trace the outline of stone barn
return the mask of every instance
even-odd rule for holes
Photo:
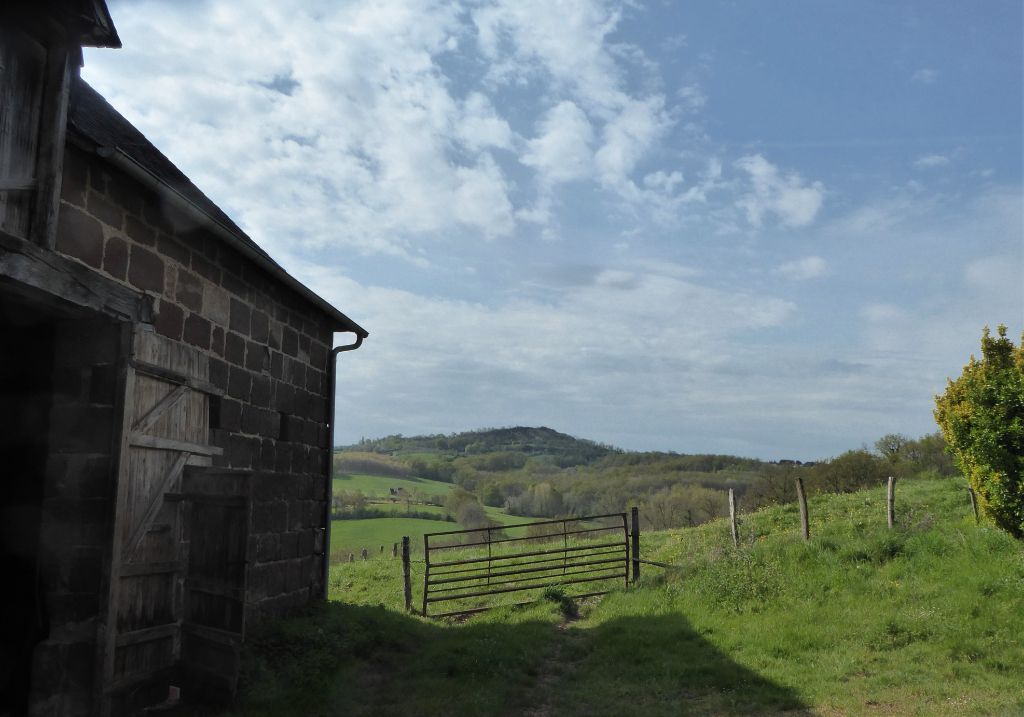
[[[167,698],[172,685],[188,697],[231,697],[237,683],[239,646],[251,625],[323,598],[326,592],[335,358],[367,337],[365,330],[288,274],[78,75],[84,46],[117,47],[121,44],[103,0],[16,0],[0,7],[0,504],[5,610],[0,618],[0,714],[67,715],[134,714]]]

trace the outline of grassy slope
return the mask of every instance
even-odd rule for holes
[[[954,481],[904,481],[898,491],[899,525],[892,533],[885,528],[882,490],[812,498],[812,540],[806,545],[796,535],[797,518],[794,506],[774,507],[743,519],[744,545],[737,554],[729,546],[727,526],[719,522],[688,530],[648,534],[642,539],[645,556],[682,566],[670,572],[644,565],[642,585],[584,607],[582,619],[557,630],[558,612],[550,603],[518,611],[497,611],[457,626],[403,616],[399,561],[374,561],[334,567],[330,581],[333,603],[312,615],[270,628],[249,645],[246,714],[422,714],[511,715],[527,713],[568,715],[787,714],[1021,714],[1024,705],[1024,547],[992,529],[972,525],[963,489]],[[414,562],[414,586],[422,579],[421,565]]]
[[[344,473],[336,475],[333,481],[333,489],[334,493],[360,491],[367,497],[387,497],[391,488],[403,488],[411,493],[423,493],[428,496],[438,495],[444,497],[455,488],[454,484],[418,478],[399,478],[362,474],[349,474]]]

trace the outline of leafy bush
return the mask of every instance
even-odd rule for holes
[[[980,509],[997,525],[1019,539],[1024,537],[1024,340],[1018,348],[1006,336],[1006,326],[998,326],[998,338],[992,338],[986,326],[981,342],[982,352],[981,361],[972,356],[959,378],[949,381],[945,394],[936,397],[935,416],[958,465],[977,495]]]

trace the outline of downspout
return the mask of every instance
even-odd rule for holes
[[[335,347],[330,351],[328,371],[330,377],[329,386],[329,411],[328,415],[329,429],[329,452],[325,475],[325,497],[324,523],[325,527],[323,551],[324,560],[322,584],[323,588],[322,596],[325,601],[328,597],[329,585],[331,526],[331,520],[333,496],[333,462],[336,428],[336,416],[337,356],[341,353],[358,349],[364,340],[364,336],[356,333],[356,340],[350,344]]]

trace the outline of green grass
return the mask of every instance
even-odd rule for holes
[[[396,478],[363,474],[356,474],[336,473],[333,482],[333,493],[360,491],[366,496],[387,497],[391,488],[397,489],[402,488],[409,492],[414,494],[418,492],[430,496],[438,495],[443,498],[457,486],[453,484],[419,478]]]
[[[382,560],[333,566],[330,585],[331,602],[303,617],[269,626],[247,645],[246,676],[240,714],[467,715],[709,715],[732,714],[843,715],[1024,715],[1024,546],[991,527],[975,527],[962,485],[953,480],[899,482],[896,529],[885,528],[883,490],[811,498],[811,541],[799,539],[796,506],[775,507],[741,518],[742,548],[733,550],[726,525],[719,521],[693,529],[643,535],[642,555],[679,566],[669,571],[645,565],[640,585],[582,605],[581,619],[565,624],[555,601],[520,610],[502,609],[462,623],[424,620],[403,614],[400,561]],[[422,564],[413,562],[414,604],[422,582]]]
[[[347,561],[349,553],[354,553],[358,561],[361,549],[366,548],[371,558],[379,557],[381,545],[385,546],[385,554],[390,558],[393,543],[400,542],[403,536],[410,536],[412,542],[421,552],[422,534],[457,529],[457,524],[450,522],[411,518],[375,518],[354,520],[333,520],[331,528],[331,552],[332,562]]]

